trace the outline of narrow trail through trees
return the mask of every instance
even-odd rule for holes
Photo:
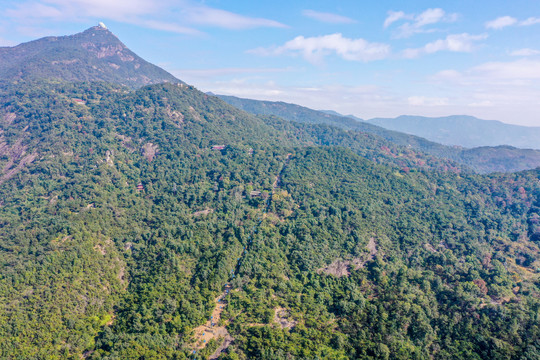
[[[245,258],[246,254],[251,250],[254,237],[263,221],[264,214],[268,213],[271,208],[272,200],[274,194],[281,184],[281,177],[289,162],[293,154],[288,153],[272,185],[271,191],[257,223],[252,228],[248,236],[246,246],[243,247],[241,255],[238,258],[235,266],[230,275],[229,280],[223,287],[223,291],[215,300],[216,304],[212,314],[205,324],[194,329],[194,339],[192,343],[193,358],[196,360],[198,351],[205,348],[211,339],[215,339],[224,338],[223,342],[217,349],[208,359],[217,359],[222,352],[227,349],[234,339],[228,332],[225,326],[218,326],[221,316],[227,305],[227,297],[232,291],[236,291],[239,289],[232,289],[232,281],[238,276],[242,262]]]

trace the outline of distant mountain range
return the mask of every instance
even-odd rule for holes
[[[462,146],[481,146],[505,144],[529,148],[538,148],[534,140],[540,138],[535,130],[528,133],[523,131],[530,129],[493,122],[488,122],[468,117],[451,117],[445,122],[437,122],[418,117],[402,117],[395,119],[373,119],[367,122],[351,115],[344,116],[332,111],[317,111],[300,106],[281,102],[269,102],[221,96],[221,98],[230,104],[248,112],[258,115],[274,115],[290,121],[312,124],[327,124],[347,130],[352,130],[372,134],[396,145],[421,151],[433,156],[451,160],[467,166],[479,172],[507,171],[516,171],[534,168],[540,165],[540,151],[525,151],[511,147],[466,150],[439,144],[458,144]],[[144,60],[130,50],[101,23],[75,35],[55,37],[47,37],[12,47],[0,47],[0,80],[6,81],[52,79],[77,82],[84,81],[101,81],[136,88],[146,85],[166,82],[186,84],[164,70]],[[393,123],[404,124],[408,123],[416,124],[415,131],[403,129],[395,130],[385,129]],[[496,139],[504,137],[521,140],[497,142]],[[428,125],[447,123],[444,127],[428,126]],[[483,134],[485,142],[478,141],[481,137],[477,133]],[[471,125],[462,124],[471,119]],[[460,139],[466,143],[456,142]],[[493,130],[488,127],[494,125]]]
[[[0,80],[32,80],[46,78],[52,78],[70,81],[102,81],[124,85],[134,88],[150,84],[166,82],[183,83],[166,71],[144,60],[130,50],[102,24],[90,28],[83,32],[71,36],[47,37],[12,47],[0,47]]]
[[[520,148],[533,149],[540,149],[540,127],[529,127],[506,124],[496,120],[482,120],[471,116],[459,115],[432,118],[428,117],[403,115],[395,118],[373,118],[367,122],[392,130],[423,137],[429,140],[448,145],[457,145],[465,147],[508,145]]]
[[[332,111],[319,111],[293,104],[240,98],[232,96],[217,95],[222,99],[232,105],[251,113],[261,115],[274,115],[292,121],[304,123],[333,125],[348,130],[354,130],[376,135],[396,144],[425,152],[433,156],[449,159],[483,173],[496,171],[507,172],[536,168],[540,165],[540,151],[520,149],[512,146],[502,145],[487,147],[479,145],[470,149],[453,146],[443,145],[437,142],[427,140],[423,137],[387,129],[370,122],[348,116],[344,116]],[[508,125],[512,127],[527,129],[531,128]],[[479,123],[484,121],[477,119]],[[498,122],[494,123],[506,125]]]

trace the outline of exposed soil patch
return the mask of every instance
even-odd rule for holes
[[[207,359],[212,360],[217,359],[221,354],[221,353],[229,347],[234,340],[234,338],[227,333],[225,336],[223,343],[216,349],[216,351]]]
[[[211,339],[225,338],[224,344],[228,342],[227,346],[223,347],[222,343],[220,352],[226,349],[234,339],[228,332],[224,326],[217,326],[223,312],[227,303],[226,301],[228,287],[224,292],[215,299],[216,305],[209,320],[204,324],[194,329],[194,341],[192,345],[192,349],[199,350],[205,348],[208,343]]]
[[[6,113],[3,117],[3,123],[7,125],[11,125],[15,119],[16,118],[16,114],[14,113]]]
[[[96,244],[94,247],[95,250],[103,255],[106,255],[106,251],[104,246],[100,244]]]
[[[275,308],[274,322],[279,325],[282,329],[291,329],[293,328],[297,325],[297,321],[293,319],[290,315],[289,311],[287,309],[280,307]]]
[[[181,112],[176,110],[172,110],[170,106],[168,104],[166,108],[166,113],[173,122],[174,120],[175,125],[180,128],[181,126],[184,122],[184,116]]]
[[[325,267],[321,268],[317,270],[318,274],[323,273],[340,277],[345,276],[349,276],[351,268],[357,270],[363,267],[367,262],[372,261],[375,256],[378,252],[377,246],[374,238],[370,238],[368,243],[366,247],[369,253],[361,257],[354,258],[350,260],[339,259],[335,259],[332,263]]]
[[[327,274],[332,275],[339,277],[345,276],[349,276],[350,274],[349,267],[350,269],[351,262],[349,261],[344,260],[340,259],[335,259],[332,263],[325,267],[317,270],[318,274],[322,272]]]
[[[195,212],[192,215],[195,217],[207,215],[215,211],[213,210],[215,209],[211,209],[207,208],[207,209]]]
[[[190,106],[189,109],[190,114],[191,114],[194,119],[200,122],[204,121],[203,120],[200,115],[194,108]]]
[[[149,143],[144,144],[142,148],[143,152],[143,156],[150,162],[153,160],[156,155],[158,151],[158,146],[153,144],[149,142]]]

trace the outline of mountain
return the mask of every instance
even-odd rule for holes
[[[0,358],[13,359],[329,359],[534,359],[540,356],[538,317],[540,298],[540,169],[507,174],[475,174],[449,160],[437,158],[393,143],[377,135],[321,123],[299,123],[268,114],[255,116],[183,83],[162,83],[132,89],[117,83],[34,79],[0,83]]]
[[[183,83],[164,70],[142,59],[130,50],[101,23],[75,35],[55,37],[47,37],[12,47],[0,47],[0,80],[32,80],[44,78],[53,78],[71,81],[102,81],[124,85],[133,88],[145,85],[164,82]]]
[[[529,127],[506,124],[498,121],[490,120],[482,120],[471,116],[456,115],[452,116],[432,118],[419,116],[400,116],[396,118],[373,118],[367,122],[392,130],[423,137],[429,140],[448,145],[456,145],[466,147],[475,147],[508,145],[519,148],[532,149],[540,149],[540,127]]]
[[[314,124],[327,124],[350,130],[359,131],[375,135],[395,144],[429,154],[436,157],[448,159],[469,167],[481,173],[498,172],[511,172],[532,169],[540,166],[540,150],[524,150],[507,146],[500,146],[465,149],[455,146],[447,146],[425,139],[421,137],[383,128],[370,122],[358,121],[349,117],[337,115],[331,112],[314,110],[294,104],[246,99],[230,96],[219,95],[220,98],[232,105],[254,114],[265,115],[271,114],[291,121]]]
[[[357,121],[365,121],[365,120],[355,116],[351,114],[347,115],[344,115],[337,112],[333,110],[318,110],[318,111],[332,115],[351,118]]]

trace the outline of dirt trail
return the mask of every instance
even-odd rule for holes
[[[191,346],[195,355],[200,350],[206,347],[210,340],[224,338],[223,342],[208,359],[217,359],[222,352],[227,349],[234,339],[228,332],[225,326],[218,326],[222,314],[227,304],[227,297],[232,290],[230,282],[225,285],[223,292],[215,299],[216,305],[211,316],[205,324],[195,328],[193,334],[194,340]],[[264,213],[263,216],[259,216],[257,225],[254,225],[248,238],[248,243],[244,248],[239,258],[235,267],[231,272],[231,281],[237,275],[242,261],[247,253],[251,248],[254,234],[257,232],[257,228],[263,221]],[[280,186],[281,180],[281,175],[288,164],[293,154],[289,153],[286,158],[272,186],[271,195],[267,201],[266,207],[263,209],[263,213],[267,212],[270,206],[273,193]]]
[[[205,348],[208,343],[211,339],[228,338],[234,340],[230,335],[224,326],[218,326],[219,321],[227,303],[226,298],[230,291],[230,285],[227,284],[224,291],[215,299],[216,305],[211,316],[205,324],[194,329],[194,341],[192,347],[195,350],[199,350]]]

